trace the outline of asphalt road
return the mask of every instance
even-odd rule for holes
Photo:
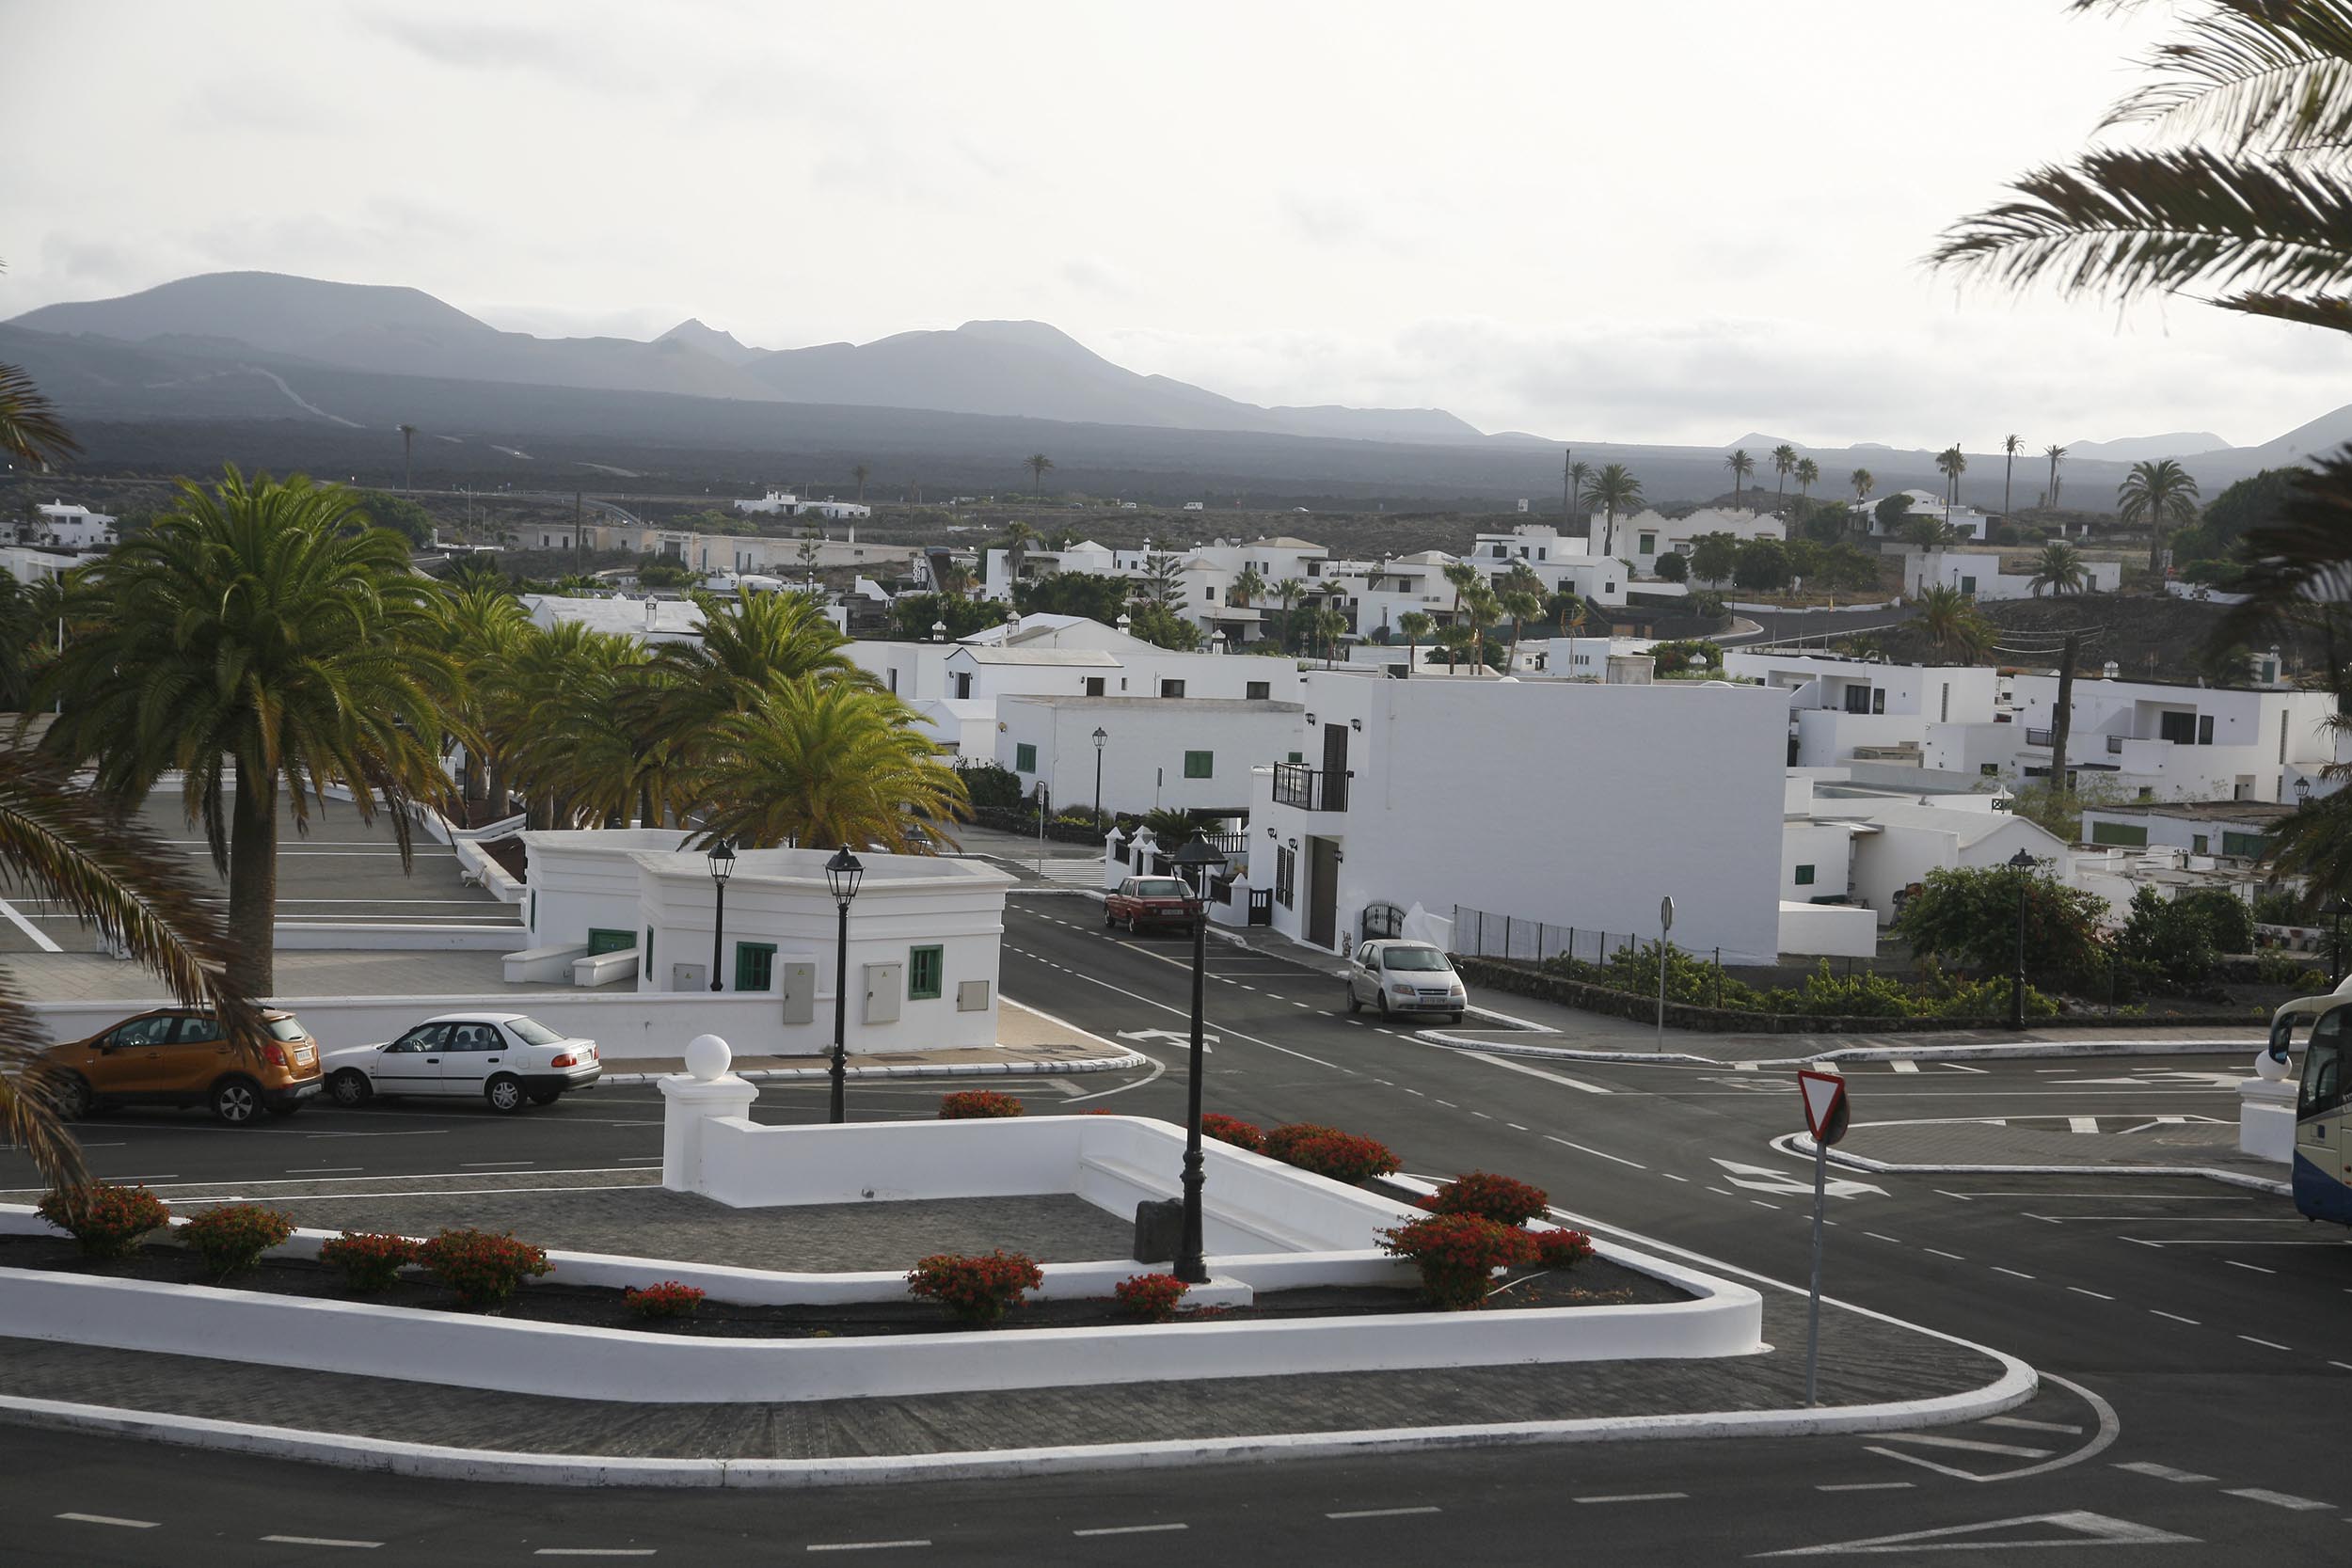
[[[2095,1544],[2162,1563],[2340,1562],[2352,1551],[2352,1478],[2340,1454],[2352,1383],[2352,1245],[2298,1221],[2284,1202],[2195,1180],[1876,1177],[1837,1186],[1824,1276],[1831,1295],[2019,1354],[2045,1374],[2044,1394],[2011,1415],[1905,1440],[1883,1436],[1550,1447],[1002,1481],[764,1494],[557,1493],[350,1476],[294,1465],[0,1429],[0,1490],[13,1551],[40,1562],[327,1562],[361,1550],[395,1561],[513,1562],[543,1553],[650,1553],[669,1561],[761,1562],[834,1547],[956,1561],[1430,1560],[1466,1551],[1500,1562],[1728,1562],[1784,1553],[1900,1555],[1930,1549],[2053,1551]],[[1212,944],[1208,1105],[1262,1123],[1311,1118],[1382,1137],[1415,1173],[1497,1169],[1546,1186],[1563,1209],[1780,1282],[1804,1278],[1810,1168],[1770,1146],[1801,1122],[1788,1075],[1657,1066],[1554,1067],[1450,1052],[1340,1009],[1337,983],[1273,958]],[[358,1166],[346,1176],[643,1166],[659,1153],[654,1092],[611,1087],[512,1119],[465,1108],[382,1106],[219,1133],[193,1116],[119,1116],[93,1129],[92,1159],[106,1174],[315,1180],[302,1166]],[[1004,992],[1137,1048],[1154,1060],[1148,1072],[1016,1086],[1034,1105],[1181,1114],[1189,943],[1105,933],[1093,902],[1073,895],[1023,894],[1008,914]],[[2233,1116],[2237,1056],[1850,1069],[1855,1117],[2090,1116],[2105,1138],[2160,1115]],[[853,1115],[928,1116],[936,1087],[853,1085]],[[814,1119],[817,1091],[771,1086],[757,1108],[768,1120]],[[372,1547],[264,1541],[270,1534],[382,1544]]]

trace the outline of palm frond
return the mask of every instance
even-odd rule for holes
[[[2180,36],[2157,48],[2146,62],[2155,79],[2114,106],[2104,126],[2145,124],[2173,135],[2213,135],[2238,151],[2283,151],[2344,146],[2352,136],[2352,7],[2342,0],[2216,0],[2210,10],[2185,23]]]
[[[2352,603],[2352,446],[2318,461],[2314,470],[2289,490],[2277,519],[2248,529],[2240,540],[2240,555],[2251,562],[2228,587],[2248,599],[2231,608],[2215,634],[2217,642],[2249,641],[2256,632],[2307,619],[2317,608]],[[2331,666],[2330,678],[2340,682],[2344,676]],[[2346,651],[2330,649],[2331,657]]]
[[[15,988],[0,975],[0,1135],[25,1154],[50,1188],[74,1194],[88,1186],[89,1179],[79,1146],[61,1115],[68,1085],[65,1073],[41,1055],[53,1042]]]
[[[0,364],[0,451],[40,467],[55,466],[81,450],[48,399],[39,392],[29,375],[15,365]]]

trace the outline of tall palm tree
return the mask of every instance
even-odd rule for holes
[[[29,376],[16,366],[0,363],[0,452],[42,469],[55,467],[81,450],[47,398],[40,393]]]
[[[420,427],[405,422],[396,427],[402,436],[404,448],[404,473],[403,495],[412,495],[412,460],[413,439]]]
[[[2086,574],[2082,559],[2075,547],[2062,541],[2053,541],[2044,545],[2035,559],[2033,575],[2029,583],[2030,590],[2037,597],[2046,586],[2056,595],[2070,592],[2078,593],[2083,591]]]
[[[651,657],[688,689],[679,698],[702,704],[693,721],[706,721],[721,710],[746,707],[756,690],[779,681],[807,677],[861,681],[870,678],[846,652],[850,641],[827,619],[821,599],[803,593],[755,593],[740,589],[733,598],[699,592],[692,597],[704,615],[700,642],[662,644]]]
[[[1539,581],[1537,591],[1529,591],[1506,580],[1503,592],[1499,595],[1501,608],[1510,621],[1512,633],[1508,669],[1518,671],[1519,646],[1526,621],[1541,617],[1544,609]]]
[[[2049,465],[2049,484],[2046,504],[2053,512],[2058,507],[2059,475],[2059,467],[2068,454],[2069,449],[2064,445],[2053,444],[2044,449]]]
[[[1456,561],[1445,566],[1441,574],[1454,591],[1451,617],[1453,624],[1461,622],[1466,597],[1486,585],[1486,579],[1481,568],[1467,561]]]
[[[2149,562],[2151,572],[2162,570],[2162,558],[2170,525],[2193,523],[2197,515],[2198,482],[2171,459],[2136,462],[2117,491],[2119,518],[2126,527],[2145,522],[2152,530]]]
[[[1792,445],[1783,443],[1774,448],[1770,456],[1776,474],[1776,495],[1775,509],[1777,513],[1785,498],[1786,482],[1796,466],[1797,457]]]
[[[1809,502],[1809,491],[1812,484],[1820,481],[1820,471],[1818,463],[1809,456],[1796,462],[1793,470],[1795,479],[1800,488],[1801,499]]]
[[[451,718],[466,741],[468,757],[459,793],[469,813],[480,785],[486,783],[491,819],[504,817],[507,801],[507,757],[510,752],[492,693],[524,640],[535,631],[518,601],[501,585],[475,581],[450,584],[440,606],[448,650],[459,674],[459,692]],[[488,762],[486,781],[480,764]]]
[[[1339,641],[1350,629],[1346,615],[1327,599],[1315,612],[1313,618],[1314,630],[1324,643],[1327,668],[1331,667],[1335,661]]]
[[[2002,448],[2005,457],[2003,513],[2005,518],[2010,515],[2011,500],[2011,483],[2015,456],[2024,450],[2025,444],[2021,436],[2012,433],[2004,437]]]
[[[1967,652],[1979,641],[1981,620],[1972,601],[1958,589],[1941,584],[1929,587],[1919,595],[1917,624],[1932,645],[1946,655]]]
[[[1486,668],[1486,630],[1502,618],[1504,607],[1492,587],[1481,580],[1464,595],[1462,612],[1470,633],[1470,645],[1473,670]]]
[[[1724,460],[1724,466],[1734,474],[1734,510],[1739,510],[1742,485],[1754,468],[1754,458],[1744,450],[1737,450]]]
[[[1421,610],[1410,610],[1400,615],[1397,624],[1397,630],[1406,638],[1408,645],[1407,668],[1411,668],[1418,665],[1417,650],[1419,642],[1430,635],[1436,625],[1432,617]]]
[[[1229,590],[1229,601],[1234,608],[1248,608],[1253,602],[1266,594],[1269,585],[1252,562],[1245,564],[1244,570],[1233,578]]]
[[[1027,551],[1040,538],[1035,530],[1024,521],[1017,520],[1009,524],[1005,534],[1009,571],[1012,580],[1019,580]]]
[[[1591,465],[1580,460],[1569,462],[1566,471],[1570,496],[1578,500],[1581,500],[1586,483],[1596,471]],[[1564,519],[1564,527],[1567,526],[1568,519]]]
[[[706,836],[752,847],[874,844],[897,853],[927,853],[928,846],[912,832],[918,824],[953,847],[943,825],[969,815],[964,781],[916,725],[915,714],[895,696],[865,685],[803,678],[783,681],[762,691],[751,707],[718,720],[697,770],[697,793],[713,803],[702,824]]]
[[[856,484],[856,501],[863,503],[864,492],[871,471],[867,465],[862,462],[853,466],[852,476]]]
[[[1279,636],[1285,648],[1291,645],[1292,619],[1295,608],[1308,594],[1309,587],[1302,579],[1293,578],[1283,579],[1273,586],[1272,592],[1277,595],[1280,610]]]
[[[1589,508],[1604,512],[1606,520],[1602,556],[1614,556],[1614,524],[1619,513],[1640,505],[1643,500],[1642,484],[1624,465],[1613,463],[1601,467],[1585,483],[1581,497]]]
[[[167,772],[179,772],[187,820],[201,824],[215,864],[229,879],[230,989],[263,996],[273,990],[277,853],[280,796],[299,829],[326,800],[328,786],[346,786],[363,821],[386,807],[405,867],[411,851],[410,803],[448,795],[436,746],[456,694],[455,665],[443,648],[432,580],[413,572],[400,534],[366,526],[354,493],[296,477],[280,483],[230,467],[213,492],[182,481],[178,509],[88,569],[72,593],[88,626],[50,667],[39,695],[70,700],[42,744],[65,763],[94,762],[98,787],[125,807],[144,799]]]
[[[1031,470],[1033,477],[1033,495],[1041,495],[1041,482],[1043,474],[1056,467],[1053,461],[1043,453],[1035,453],[1025,460],[1025,466]]]
[[[1959,445],[1955,444],[1937,455],[1936,465],[1946,477],[1947,483],[1946,509],[1945,522],[1948,525],[1952,509],[1958,500],[1958,487],[1960,477],[1967,466],[1966,458]]]
[[[603,825],[612,815],[611,801],[627,800],[641,772],[634,759],[636,730],[620,712],[625,702],[634,703],[637,680],[650,667],[653,656],[634,636],[591,630],[584,623],[564,622],[546,629],[532,627],[487,686],[488,723],[507,742],[511,780],[527,799],[532,828],[568,828]],[[584,801],[594,799],[601,809],[591,809]]]
[[[1875,477],[1867,468],[1857,468],[1850,474],[1848,483],[1855,490],[1856,501],[1853,515],[1856,526],[1866,536],[1869,528],[1868,514],[1863,509],[1869,495],[1875,487]]]

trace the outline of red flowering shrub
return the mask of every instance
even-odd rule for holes
[[[1172,1275],[1155,1273],[1131,1276],[1115,1286],[1115,1295],[1121,1311],[1143,1323],[1165,1323],[1172,1319],[1183,1297],[1191,1287]]]
[[[704,1290],[674,1281],[667,1281],[642,1289],[629,1289],[625,1291],[626,1305],[638,1316],[648,1319],[666,1319],[691,1316],[705,1298],[707,1293]]]
[[[1435,1214],[1380,1232],[1382,1247],[1392,1255],[1410,1259],[1418,1267],[1424,1291],[1433,1305],[1444,1310],[1474,1309],[1482,1306],[1494,1269],[1522,1265],[1534,1259],[1536,1243],[1529,1232],[1470,1214]]]
[[[346,1230],[320,1245],[319,1259],[326,1264],[342,1271],[347,1291],[360,1294],[381,1292],[395,1283],[400,1268],[416,1260],[418,1244],[404,1235]]]
[[[1042,1285],[1042,1271],[1030,1257],[999,1249],[987,1256],[935,1255],[921,1259],[907,1276],[910,1295],[938,1302],[965,1322],[984,1325],[999,1322],[1009,1307],[1020,1304],[1024,1291]]]
[[[1264,1153],[1266,1135],[1259,1127],[1235,1117],[1217,1113],[1205,1113],[1201,1119],[1201,1131],[1205,1137],[1227,1143],[1252,1152]]]
[[[1263,1152],[1284,1163],[1336,1180],[1353,1182],[1395,1172],[1401,1165],[1392,1152],[1375,1140],[1312,1124],[1289,1124],[1264,1133]]]
[[[73,1236],[86,1255],[102,1259],[130,1257],[146,1234],[169,1224],[169,1207],[143,1185],[127,1186],[100,1182],[91,1184],[77,1198],[54,1191],[42,1196],[37,1211],[46,1221]]]
[[[462,1305],[471,1308],[485,1308],[507,1301],[524,1277],[547,1275],[552,1271],[543,1248],[516,1241],[511,1234],[494,1234],[475,1229],[444,1229],[417,1247],[417,1260],[433,1275],[456,1292]]]
[[[993,1090],[966,1090],[943,1095],[938,1115],[938,1119],[962,1119],[1017,1117],[1025,1115],[1025,1106],[1019,1099]]]
[[[1508,1226],[1519,1226],[1545,1213],[1548,1207],[1548,1193],[1512,1179],[1483,1172],[1472,1172],[1458,1177],[1439,1187],[1434,1196],[1420,1206],[1438,1214],[1470,1214]]]
[[[1537,1262],[1548,1268],[1565,1269],[1595,1254],[1589,1235],[1578,1230],[1559,1228],[1530,1232],[1534,1243]]]
[[[215,1207],[192,1217],[180,1233],[202,1256],[209,1273],[218,1278],[254,1266],[263,1252],[290,1239],[294,1227],[291,1220],[280,1212],[250,1205]]]

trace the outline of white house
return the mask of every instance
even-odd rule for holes
[[[1304,705],[1297,702],[1216,698],[1094,697],[1007,696],[996,704],[995,759],[1031,790],[1042,781],[1057,810],[1094,806],[1099,755],[1101,805],[1105,812],[1136,815],[1164,807],[1239,816],[1250,807],[1252,766],[1301,758]]]
[[[25,584],[58,578],[80,563],[76,557],[51,553],[23,546],[0,546],[0,571]]]
[[[2031,820],[1997,809],[1992,797],[1961,795],[1911,798],[1880,796],[1814,797],[1807,816],[1816,825],[1847,824],[1852,835],[1850,880],[1845,892],[1854,902],[1874,911],[1879,926],[1890,925],[1930,869],[1988,868],[2005,863],[2021,849],[2048,863],[2065,881],[2071,865],[2067,845]],[[1800,875],[1804,862],[1792,863],[1792,887],[1820,887],[1823,862],[1817,861],[1815,876],[1809,882]]]
[[[1709,682],[1632,686],[1508,679],[1388,679],[1368,673],[1308,671],[1303,679],[1304,760],[1262,768],[1252,779],[1248,883],[1271,893],[1274,929],[1331,951],[1365,932],[1367,911],[1422,910],[1450,919],[1456,905],[1565,927],[1656,934],[1661,895],[1677,898],[1676,942],[1693,950],[1720,947],[1732,961],[1768,960],[1777,951],[1786,700],[1761,689]]]
[[[36,519],[24,532],[24,543],[76,551],[117,544],[117,516],[92,511],[82,504],[58,501],[37,505]]]
[[[2296,804],[2245,800],[2208,800],[2142,805],[2086,805],[2082,815],[2082,842],[2092,846],[2139,849],[2169,849],[2191,856],[2257,863],[2268,850],[2270,831],[2296,809]]]
[[[1597,515],[1592,519],[1591,546],[1594,555],[1607,554],[1632,563],[1636,577],[1654,578],[1659,557],[1673,552],[1689,557],[1696,538],[1723,532],[1741,541],[1763,538],[1785,540],[1786,529],[1780,518],[1749,509],[1709,508],[1697,509],[1685,518],[1669,519],[1653,508],[1615,520],[1613,550],[1602,550],[1608,528],[1606,516]]]
[[[632,636],[647,643],[683,642],[700,644],[704,618],[702,609],[691,600],[630,599],[624,594],[610,598],[528,594],[521,596],[521,603],[532,623],[548,631],[564,623],[580,623],[594,631]]]
[[[1902,578],[1908,591],[1915,594],[1936,586],[1950,588],[1981,601],[2006,600],[2034,597],[2034,556],[1991,549],[1943,547],[1929,549],[1915,547],[1904,550]],[[2084,592],[2112,593],[2121,585],[2121,562],[2084,560],[2082,565]]]
[[[793,516],[807,515],[820,516],[832,520],[853,520],[870,518],[871,508],[862,503],[803,499],[791,492],[771,488],[758,499],[736,499],[731,503],[736,511],[748,515]]]
[[[1948,509],[1948,520],[1955,531],[1964,537],[1980,543],[1989,541],[1994,518],[1967,505],[1955,504]],[[1912,500],[1907,517],[1930,516],[1940,523],[1947,518],[1945,498],[1939,493],[1915,488],[1899,492]],[[1874,503],[1869,509],[1869,533],[1883,537],[1886,531],[1879,521]]]
[[[1815,654],[1732,649],[1724,653],[1724,673],[1733,678],[1760,680],[1771,689],[1786,692],[1789,710],[1790,767],[1832,768],[1858,761],[1922,766],[1928,730],[1934,724],[1993,724],[1995,717],[1998,673],[1991,668],[1902,665]]]

